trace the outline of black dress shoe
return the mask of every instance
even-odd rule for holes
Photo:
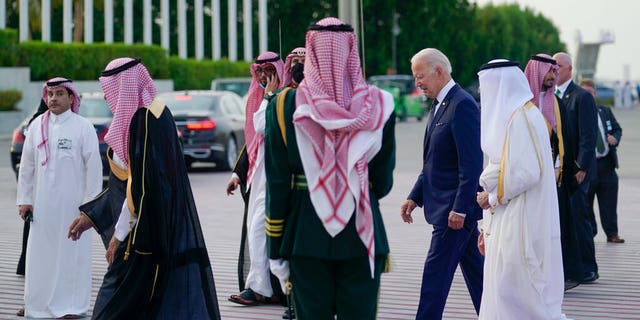
[[[585,283],[592,283],[596,281],[599,278],[599,274],[596,272],[588,272],[582,281],[583,285]]]
[[[564,285],[564,290],[565,292],[576,287],[580,284],[579,282],[574,280],[568,279],[569,280],[565,280]]]
[[[282,319],[296,319],[295,313],[293,308],[289,309],[285,309],[285,311],[283,315],[282,314]]]

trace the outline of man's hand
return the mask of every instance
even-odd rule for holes
[[[26,205],[19,205],[18,207],[19,215],[23,221],[26,219],[26,213],[30,211],[32,212],[33,211],[33,207],[32,205],[28,205],[24,204]]]
[[[478,249],[482,256],[485,256],[485,247],[483,233],[481,232],[478,237],[478,239],[477,243]]]
[[[455,211],[451,211],[449,214],[448,223],[449,228],[456,230],[463,228],[464,224],[465,217],[463,217],[455,213]]]
[[[68,229],[68,237],[74,241],[78,240],[83,232],[91,228],[92,224],[91,220],[85,215],[82,214],[75,218]]]
[[[480,207],[484,210],[486,210],[490,208],[489,197],[489,193],[485,191],[481,191],[483,192],[477,192],[477,202]]]
[[[266,82],[265,92],[272,92],[278,88],[279,81],[276,73],[274,73],[274,74],[267,78],[267,84]]]
[[[584,180],[586,175],[586,171],[582,170],[579,170],[575,175],[576,180],[578,184],[581,184]]]
[[[609,134],[607,134],[607,140],[609,145],[614,146],[617,144],[617,140],[613,135]]]
[[[114,236],[113,236],[109,243],[106,253],[106,259],[109,265],[110,265],[114,262],[115,253],[118,248],[120,244],[120,241]]]
[[[226,190],[227,195],[231,195],[235,194],[232,192],[235,191],[240,183],[240,179],[237,176],[233,175],[230,179],[227,185]]]
[[[407,199],[401,206],[401,212],[400,212],[402,219],[405,223],[413,223],[413,220],[411,216],[412,211],[414,210],[417,205],[413,200]]]

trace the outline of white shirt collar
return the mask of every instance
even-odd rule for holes
[[[72,110],[71,112],[71,108],[69,108],[69,109],[62,113],[58,115],[55,114],[51,112],[50,115],[50,119],[49,121],[53,123],[61,122],[67,119],[71,116]]]
[[[452,79],[450,79],[447,83],[440,91],[437,95],[436,98],[438,101],[438,106],[443,102],[451,88],[456,84],[454,80]]]
[[[563,97],[566,90],[568,86],[572,80],[570,79],[568,80],[562,84],[556,87],[560,92],[560,97]]]

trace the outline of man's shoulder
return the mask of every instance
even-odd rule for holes
[[[75,124],[73,125],[78,125],[78,123],[82,125],[83,126],[89,126],[93,127],[93,123],[88,119],[81,115],[74,113],[73,112],[70,116],[70,117],[73,121]],[[34,122],[31,124],[35,123],[35,119]]]
[[[473,105],[477,107],[477,104],[475,100],[467,91],[463,89],[460,85],[457,84],[452,87],[450,92],[449,94],[451,101],[451,103],[460,104],[469,104]]]

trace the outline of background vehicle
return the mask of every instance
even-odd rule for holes
[[[230,170],[234,165],[241,146],[245,143],[244,134],[245,113],[241,98],[235,93],[228,91],[178,91],[159,94],[157,98],[168,106],[174,117],[178,130],[182,133],[183,151],[188,168],[195,162],[213,162],[220,170]]]
[[[102,93],[81,93],[81,105],[79,114],[88,119],[95,127],[99,142],[99,147],[102,161],[103,171],[103,179],[107,181],[110,171],[106,155],[107,145],[104,141],[105,136],[111,123],[113,116],[104,98]],[[12,167],[17,177],[20,164],[22,150],[28,122],[31,118],[30,114],[13,132],[12,139],[10,145],[10,158]]]
[[[218,91],[231,91],[237,94],[241,97],[246,97],[252,78],[250,77],[242,77],[238,78],[221,78],[213,80],[211,86],[211,90]]]
[[[427,99],[422,92],[417,88],[416,88],[413,76],[409,75],[381,75],[369,77],[367,82],[391,93],[394,97],[396,115],[400,121],[405,121],[409,117],[416,117],[420,122],[427,112]]]

